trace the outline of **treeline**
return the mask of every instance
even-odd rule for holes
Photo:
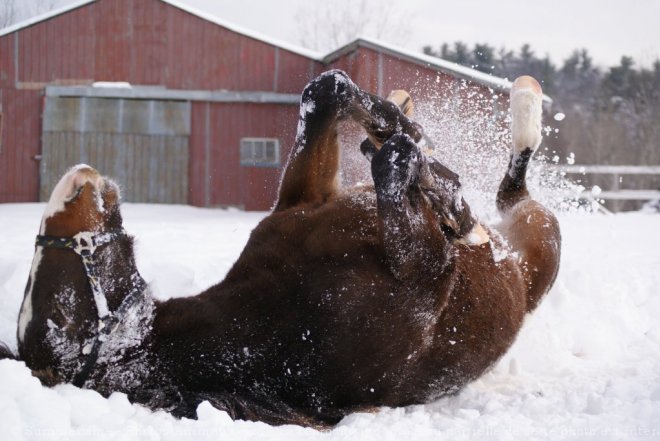
[[[487,44],[475,44],[472,48],[460,41],[435,48],[428,46],[423,48],[423,52],[500,77],[512,79],[524,74],[532,75],[541,82],[545,92],[554,99],[552,113],[561,112],[567,116],[562,122],[549,121],[560,130],[552,145],[559,153],[568,154],[574,151],[577,163],[592,164],[660,165],[660,60],[656,60],[650,68],[637,65],[632,57],[623,56],[618,65],[604,68],[595,64],[587,49],[575,50],[570,57],[557,64],[546,55],[540,57],[527,43],[518,50],[498,49]]]

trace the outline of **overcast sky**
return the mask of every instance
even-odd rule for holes
[[[420,50],[422,46],[429,44],[437,48],[441,43],[461,40],[469,43],[486,42],[497,47],[504,45],[515,50],[528,41],[539,55],[549,54],[555,63],[561,63],[573,49],[587,47],[597,63],[603,65],[617,65],[622,55],[632,55],[638,63],[649,65],[660,56],[660,0],[471,0],[391,0],[410,15],[410,22],[399,24],[410,28],[410,34],[405,42],[389,41],[411,49]],[[304,3],[326,4],[331,0],[178,0],[240,25],[291,43],[299,43],[299,34],[296,16]],[[382,4],[390,0],[380,0]]]
[[[607,66],[617,65],[622,55],[632,56],[638,64],[649,66],[660,57],[660,0],[414,0],[177,0],[195,8],[246,28],[288,43],[300,45],[301,24],[300,11],[313,7],[322,10],[342,4],[366,1],[373,5],[389,6],[402,11],[408,20],[393,20],[394,26],[408,27],[407,37],[401,41],[402,32],[396,28],[389,39],[386,32],[380,38],[390,43],[418,51],[427,44],[437,49],[443,42],[452,43],[458,40],[471,44],[485,42],[497,48],[504,46],[517,51],[524,43],[530,43],[536,54],[542,56],[549,54],[555,64],[561,64],[574,49],[587,48],[598,65]],[[24,11],[21,15],[23,19],[32,4],[63,6],[76,0],[16,0]]]

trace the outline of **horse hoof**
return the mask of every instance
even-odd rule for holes
[[[410,136],[397,134],[388,139],[387,141],[373,158],[371,163],[372,175],[377,192],[384,192],[383,194],[397,195],[408,187],[411,182],[418,179],[420,170],[423,160],[423,156],[419,148]]]
[[[515,80],[511,89],[510,98],[510,106],[512,118],[511,128],[512,134],[514,152],[519,153],[527,149],[534,151],[539,147],[542,137],[541,131],[542,103],[543,92],[540,85],[532,76],[521,76]]]
[[[397,105],[403,114],[408,117],[411,117],[413,113],[414,107],[412,100],[408,92],[404,90],[394,90],[387,96],[386,100],[391,102]]]

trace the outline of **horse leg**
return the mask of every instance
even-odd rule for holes
[[[449,243],[428,200],[423,194],[419,184],[427,160],[412,139],[404,135],[395,135],[387,141],[372,159],[371,168],[376,192],[379,232],[383,246],[391,271],[397,279],[407,282],[421,282],[424,277],[437,277],[448,263],[447,250]]]
[[[319,205],[332,198],[337,192],[337,174],[339,166],[339,152],[337,128],[340,121],[349,117],[354,119],[363,126],[372,140],[380,145],[394,133],[406,133],[419,139],[418,127],[405,117],[396,105],[365,92],[356,86],[343,71],[333,70],[322,74],[308,84],[302,92],[297,134],[280,187],[278,200],[274,211],[280,211],[300,204]]]
[[[518,252],[528,287],[527,310],[532,311],[555,280],[559,265],[561,237],[558,223],[554,215],[542,205],[530,197],[526,184],[526,174],[530,159],[541,143],[541,110],[542,93],[540,85],[532,77],[524,76],[516,80],[511,91],[511,102],[513,147],[508,169],[500,185],[496,201],[503,220],[499,228],[514,252]]]

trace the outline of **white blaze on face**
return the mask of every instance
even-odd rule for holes
[[[520,152],[528,148],[535,152],[541,142],[542,136],[541,132],[542,102],[542,90],[540,84],[533,78],[529,76],[521,76],[514,81],[510,95],[510,105],[512,120],[511,126],[514,152]]]
[[[21,308],[18,321],[18,332],[17,336],[20,343],[24,342],[25,331],[33,316],[32,299],[32,293],[35,281],[36,273],[42,258],[42,252],[41,248],[37,248],[34,255],[32,265],[30,272],[30,279]]]
[[[103,179],[99,173],[87,164],[79,164],[69,169],[56,185],[52,192],[44,213],[42,220],[40,233],[43,234],[45,229],[45,221],[57,213],[64,211],[65,205],[76,193],[79,188],[90,182],[97,188],[101,188],[103,183]],[[103,211],[102,202],[99,205],[99,210]],[[102,197],[97,198],[102,201]]]

